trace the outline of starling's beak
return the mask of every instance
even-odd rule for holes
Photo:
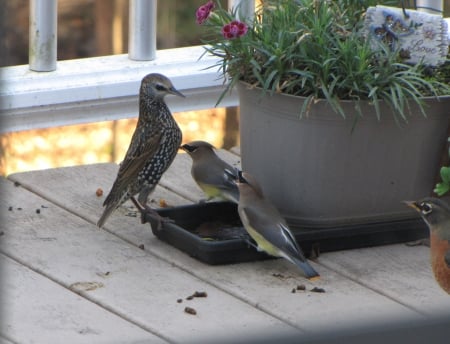
[[[176,89],[173,87],[168,90],[169,92],[170,93],[174,95],[175,95],[185,98],[185,95],[184,95]]]
[[[416,202],[412,201],[403,201],[402,203],[406,204],[406,205],[415,210],[419,212],[421,211],[419,207],[417,206]]]

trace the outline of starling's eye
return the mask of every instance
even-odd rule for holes
[[[425,215],[427,215],[431,213],[433,209],[432,210],[432,206],[429,203],[423,202],[420,206],[422,214]]]
[[[165,86],[164,86],[160,84],[156,84],[155,87],[158,91],[164,91],[166,90]]]

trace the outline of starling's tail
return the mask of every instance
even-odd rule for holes
[[[114,204],[110,204],[108,205],[107,205],[103,212],[103,213],[97,223],[98,228],[102,228],[104,224],[113,211],[114,211],[116,207]]]
[[[311,280],[320,278],[320,276],[314,268],[310,265],[306,259],[305,260],[301,260],[295,257],[289,257],[291,262],[293,263],[304,272],[306,278],[310,279]]]

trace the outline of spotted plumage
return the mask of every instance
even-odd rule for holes
[[[138,194],[138,202],[145,208],[148,196],[153,191],[163,174],[171,164],[176,155],[182,139],[182,133],[164,100],[165,95],[172,94],[184,97],[172,84],[168,78],[160,74],[153,73],[146,76],[142,79],[139,95],[139,116],[136,128],[132,137],[131,142],[124,159],[120,166],[116,179],[110,191],[103,204],[105,208],[97,224],[101,228],[107,219],[114,210],[130,198]]]

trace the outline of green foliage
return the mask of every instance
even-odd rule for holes
[[[437,183],[435,188],[434,191],[438,196],[442,196],[448,192],[449,192],[450,188],[450,167],[444,167],[446,166],[442,167],[441,166],[440,174],[442,181],[442,182]]]
[[[440,172],[441,182],[437,183],[435,187],[434,191],[438,196],[442,196],[446,194],[446,193],[450,191],[450,167],[448,166],[442,166]],[[450,141],[450,136],[448,139],[449,143]],[[449,150],[449,157],[450,155],[450,148]]]
[[[206,52],[220,58],[217,65],[227,81],[229,89],[240,80],[271,94],[280,92],[307,97],[302,113],[307,111],[310,103],[317,99],[326,99],[335,111],[345,117],[340,100],[356,100],[356,109],[361,116],[359,102],[369,100],[376,108],[377,118],[381,117],[379,102],[388,103],[397,121],[407,121],[409,113],[409,102],[417,103],[425,116],[425,111],[421,99],[425,96],[438,96],[450,94],[450,86],[446,78],[449,74],[440,70],[432,71],[421,64],[411,65],[403,63],[397,52],[380,43],[380,50],[374,53],[362,31],[365,11],[368,6],[376,5],[380,1],[362,0],[264,0],[262,6],[258,8],[252,21],[247,23],[249,28],[247,34],[234,39],[227,39],[222,36],[221,29],[224,25],[239,17],[239,9],[229,12],[216,3],[216,7],[205,23],[210,35],[204,40]],[[384,1],[385,4],[398,4],[398,1]]]

